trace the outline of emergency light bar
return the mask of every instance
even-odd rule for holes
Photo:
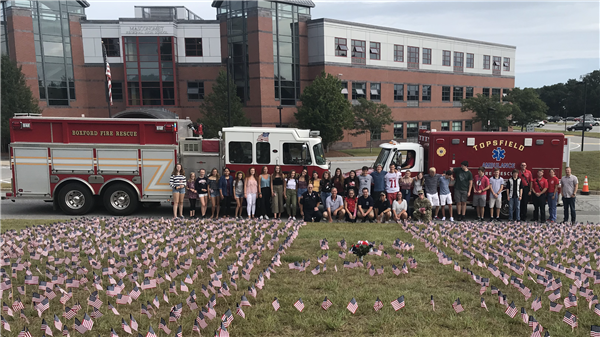
[[[156,131],[167,132],[177,132],[177,125],[175,122],[174,124],[158,125],[156,125]]]

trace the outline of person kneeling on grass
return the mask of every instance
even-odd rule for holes
[[[338,220],[343,220],[345,215],[344,204],[343,198],[337,193],[337,188],[334,187],[331,191],[331,195],[326,199],[325,205],[325,209],[327,209],[323,212],[323,216],[330,224],[333,220],[333,217],[337,217]]]
[[[385,193],[380,193],[379,200],[375,203],[375,207],[377,216],[377,222],[381,223],[383,222],[387,222],[392,217],[391,208],[389,201],[388,201]]]
[[[430,222],[432,218],[431,219],[432,206],[429,200],[425,198],[423,190],[418,190],[418,197],[415,201],[414,205],[415,209],[412,216],[414,220],[421,221],[424,223]]]
[[[312,222],[314,218],[314,222],[320,222],[323,214],[319,210],[319,206],[321,202],[320,198],[317,192],[313,191],[313,185],[308,183],[307,191],[303,193],[301,201],[303,205],[304,215],[304,221],[308,222]]]
[[[357,202],[358,198],[356,197],[353,189],[352,189],[348,191],[348,195],[345,199],[344,204],[344,208],[346,215],[346,220],[349,222],[356,222],[357,210]]]
[[[392,207],[393,219],[397,221],[401,220],[405,220],[408,219],[408,211],[407,213],[408,208],[407,201],[403,199],[402,193],[398,193],[396,197],[396,199],[393,203]]]
[[[358,208],[357,217],[365,223],[367,220],[372,221],[374,218],[374,202],[373,198],[369,195],[369,191],[367,188],[363,188],[362,192],[362,196],[358,199],[358,203],[357,210]]]

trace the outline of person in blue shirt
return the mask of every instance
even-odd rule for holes
[[[221,199],[224,204],[222,208],[224,209],[223,216],[229,216],[233,193],[234,178],[230,174],[230,170],[226,167],[223,171],[223,175],[219,180],[219,190]]]
[[[387,173],[387,172],[383,170],[382,164],[378,164],[375,170],[371,174],[373,182],[373,187],[371,195],[379,196],[381,192],[384,192],[386,184],[385,183],[385,177]]]
[[[451,193],[449,187],[454,185],[453,171],[447,170],[444,175],[439,176],[439,194],[440,204],[442,212],[442,221],[446,221],[445,214],[445,205],[449,205],[449,211],[450,221],[454,221],[452,214],[453,214],[452,203],[452,198]]]

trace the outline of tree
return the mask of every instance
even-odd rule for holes
[[[204,138],[213,138],[218,136],[218,132],[224,127],[229,126],[229,122],[227,98],[227,76],[225,71],[221,70],[212,88],[212,92],[204,97],[204,101],[200,106],[201,117],[196,121],[204,126]],[[236,86],[230,76],[229,82],[231,117],[232,126],[251,126],[250,120],[243,111],[243,105],[236,93]]]
[[[373,136],[378,134],[380,135],[386,130],[385,126],[392,124],[393,120],[391,114],[391,110],[386,104],[380,104],[361,98],[359,100],[359,104],[354,106],[353,109],[355,116],[355,128],[356,132],[352,133],[352,135],[357,135],[369,133],[369,142],[370,152],[372,152],[372,144]]]
[[[553,85],[548,86],[544,86],[536,90],[539,95],[540,99],[548,106],[548,115],[552,116],[556,116],[565,117],[565,113],[567,105],[568,91],[566,86],[562,83],[558,83]]]
[[[566,82],[543,87],[537,89],[540,98],[548,107],[548,113],[551,115],[558,115],[562,117],[568,116],[577,117],[585,113],[591,114],[595,117],[600,117],[600,70],[596,70],[592,72],[579,77],[579,80],[575,79],[570,79]]]
[[[15,113],[40,113],[37,99],[34,98],[31,89],[27,84],[21,68],[6,55],[2,55],[1,60],[1,126],[1,136],[2,150],[5,150],[10,140],[10,134],[9,119],[13,117]]]
[[[462,100],[461,112],[471,112],[476,115],[472,119],[474,123],[481,122],[483,130],[494,130],[503,127],[508,127],[508,118],[510,115],[511,108],[504,105],[495,97],[489,97],[478,93],[476,96]]]
[[[298,127],[314,130],[319,130],[325,149],[329,149],[330,144],[343,139],[343,133],[345,129],[352,129],[354,118],[350,103],[341,92],[342,88],[341,81],[334,75],[323,72],[309,85],[305,88],[301,96],[302,105],[294,115],[297,120]]]
[[[545,119],[548,106],[540,99],[538,94],[534,88],[526,88],[522,89],[518,88],[513,88],[504,99],[505,101],[510,102],[512,106],[510,107],[511,119],[516,126],[520,126],[522,131],[529,124]]]

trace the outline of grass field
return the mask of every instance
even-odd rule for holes
[[[600,190],[600,151],[589,151],[585,152],[577,151],[572,151],[570,154],[570,164],[573,174],[578,177],[580,190],[583,186],[584,179],[587,175],[588,177],[589,190]]]
[[[229,330],[232,336],[472,336],[531,336],[531,329],[520,320],[520,313],[513,319],[504,314],[504,306],[499,305],[496,295],[484,294],[490,312],[480,308],[479,287],[467,274],[453,271],[452,266],[440,266],[435,254],[425,249],[424,245],[402,230],[398,224],[361,224],[335,223],[331,224],[309,224],[302,228],[298,237],[281,259],[282,264],[266,283],[265,289],[258,291],[257,299],[248,296],[253,307],[245,307],[246,320],[236,316]],[[112,327],[121,336],[127,336],[120,327],[121,317],[127,319],[132,312],[140,327],[140,331],[144,336],[150,323],[159,336],[166,336],[157,329],[160,316],[167,320],[170,306],[162,301],[163,284],[160,290],[144,292],[131,308],[119,306],[120,316],[115,316],[107,310],[107,297],[102,292],[101,299],[104,303],[101,311],[105,316],[99,319],[87,336],[108,336]],[[383,242],[386,251],[392,255],[391,260],[371,255],[365,257],[365,262],[370,261],[377,267],[384,265],[385,274],[371,277],[365,268],[342,269],[343,260],[338,257],[336,241],[346,238],[349,246],[358,240]],[[543,296],[544,307],[535,314],[536,319],[555,336],[589,336],[589,323],[599,324],[599,318],[586,308],[588,303],[580,297],[580,307],[571,311],[578,315],[580,327],[573,332],[562,320],[563,313],[548,313],[548,298]],[[509,300],[515,300],[518,310],[523,305],[531,315],[530,299],[526,304],[522,295],[512,286],[505,286],[486,270],[468,265],[468,258],[456,255],[448,247],[445,251],[461,264],[474,270],[483,277],[490,277],[491,283],[508,295]],[[401,268],[403,261],[395,257],[391,245],[396,238],[415,245],[414,251],[403,255],[416,257],[419,266],[405,275],[395,276],[391,271],[392,262]],[[235,313],[235,304],[250,283],[240,278],[237,291],[230,287],[233,296],[225,300],[218,298],[216,309],[218,318],[210,322],[208,327],[202,331],[202,335],[212,335],[220,316],[229,308]],[[172,337],[180,323],[183,327],[183,336],[196,336],[191,330],[197,309],[193,314],[185,304],[186,292],[177,296],[170,294],[170,305],[184,302],[183,317],[176,323],[169,323]],[[150,319],[140,315],[139,305],[153,299],[158,293],[161,304],[158,314]],[[41,321],[26,299],[25,311],[31,322],[28,328],[38,336]],[[208,301],[200,291],[200,285],[207,283],[209,270],[204,271],[190,289],[196,289],[200,308]],[[310,272],[317,264],[317,257],[328,252],[327,271],[314,276]],[[286,264],[309,258],[312,265],[304,272],[289,270]],[[44,317],[51,326],[53,314],[60,315],[62,308],[56,298]],[[257,277],[258,271],[266,267],[274,251],[265,250],[261,258],[263,263],[252,271],[252,281]],[[16,336],[24,324],[4,315],[11,325],[12,332],[4,332],[2,336]],[[395,313],[389,303],[401,295],[405,295],[406,307]],[[352,296],[357,299],[359,308],[354,316],[345,308]],[[458,315],[453,311],[451,304],[458,296],[466,310]],[[230,254],[223,260],[218,260],[219,270],[236,260],[234,254]],[[85,311],[88,292],[80,290],[74,299],[79,300]],[[326,295],[334,304],[328,311],[323,311],[319,306]],[[301,314],[293,307],[293,303],[301,297],[306,307]],[[381,311],[375,313],[372,306],[378,296],[385,305]],[[25,226],[17,222],[2,222],[3,230]],[[536,295],[541,295],[542,286],[536,286],[530,281],[524,280]],[[271,306],[274,296],[279,299],[282,308],[276,313]],[[318,241],[325,238],[329,241],[330,250],[322,251]],[[436,309],[434,313],[429,302],[431,294],[435,297]],[[563,277],[564,291],[571,282]],[[23,284],[23,278],[21,274],[14,284]],[[186,274],[175,279],[177,286]],[[193,256],[193,270],[199,262]],[[598,293],[600,288],[596,285],[593,292]],[[87,255],[82,252],[80,258],[84,259]],[[106,286],[108,277],[102,277]],[[131,287],[126,280],[127,292]],[[353,255],[345,259],[354,261]],[[71,331],[73,336],[80,334]],[[144,245],[138,241],[142,250]]]
[[[34,220],[22,219],[2,219],[0,222],[0,231],[3,233],[8,230],[12,230],[13,229],[19,231],[24,228],[28,226],[33,226],[59,222],[63,221],[65,220],[40,220],[32,219]]]
[[[559,131],[540,128],[535,128],[535,132],[556,133],[562,133],[566,135],[570,135],[577,136],[580,138],[582,133],[581,131]],[[600,138],[600,133],[596,132],[585,132],[585,137],[594,138]]]

